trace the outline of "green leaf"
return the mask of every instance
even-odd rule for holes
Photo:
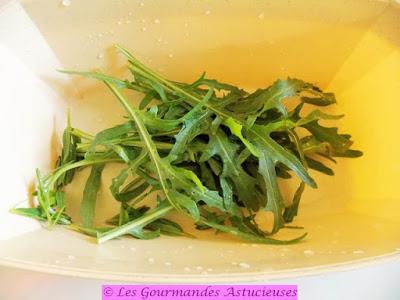
[[[353,158],[361,157],[363,155],[363,151],[348,149],[342,152],[334,152],[332,155],[336,157],[340,157]]]
[[[137,157],[133,159],[127,155],[124,160],[128,165],[129,167],[121,171],[119,175],[112,179],[112,183],[110,187],[110,190],[115,199],[121,202],[127,202],[133,200],[146,190],[149,185],[145,180],[138,180],[141,185],[137,186],[134,184],[139,183],[134,180],[123,189],[120,191],[121,186],[124,184],[130,172],[135,173],[139,166],[147,161],[147,150],[143,150]],[[119,147],[123,150],[125,148]]]
[[[237,228],[233,226],[228,226],[219,224],[205,220],[201,220],[201,224],[202,223],[219,231],[223,232],[228,233],[240,239],[253,243],[268,244],[283,245],[296,243],[300,241],[306,237],[306,233],[296,238],[289,240],[279,240],[267,237],[255,236],[257,235],[246,233],[241,231]]]
[[[197,113],[201,111],[204,106],[205,106],[212,96],[214,91],[212,87],[211,87],[206,94],[201,100],[199,103],[198,103],[188,112],[181,118],[183,121],[188,120],[194,117]]]
[[[106,223],[112,225],[117,226],[121,226],[121,219],[125,220],[122,224],[132,221],[138,218],[143,216],[149,209],[150,208],[146,206],[142,206],[138,208],[133,208],[135,207],[124,205],[120,206],[124,209],[120,209],[120,213],[107,220]],[[121,214],[122,213],[125,215],[121,216]]]
[[[320,89],[313,85],[300,80],[292,78],[289,78],[285,80],[278,80],[269,87],[265,89],[260,89],[237,102],[235,107],[235,111],[246,114],[248,117],[247,123],[250,128],[257,119],[265,112],[275,109],[280,112],[283,116],[287,116],[288,113],[283,103],[283,100],[298,96],[305,103],[322,106],[329,105],[335,103],[335,99],[332,93],[323,93]]]
[[[233,190],[231,185],[228,180],[224,177],[220,177],[220,185],[222,190],[223,198],[224,201],[223,202],[225,208],[229,211],[233,205]]]
[[[308,97],[304,96],[300,99],[305,103],[312,104],[312,105],[319,106],[328,106],[336,103],[336,101],[335,97],[333,93],[323,93],[317,90],[314,97]]]
[[[325,175],[333,176],[334,174],[333,170],[326,166],[322,163],[316,160],[309,157],[307,157],[305,158],[309,167],[310,168],[322,173],[327,174]]]
[[[285,149],[277,143],[269,136],[269,132],[262,126],[258,125],[254,125],[251,132],[249,132],[250,137],[257,143],[258,147],[262,151],[266,153],[264,155],[268,155],[275,164],[279,162],[285,165],[296,173],[304,182],[312,187],[316,188],[316,183],[310,176],[302,164],[295,155]]]
[[[160,230],[158,229],[149,231],[141,228],[135,228],[130,231],[129,234],[136,238],[143,240],[149,240],[157,238],[160,236]]]
[[[262,157],[260,157],[259,162],[259,172],[263,177],[266,191],[267,195],[267,203],[265,209],[272,212],[274,216],[273,228],[271,234],[275,233],[284,226],[284,221],[282,215],[283,205],[283,201],[281,193],[278,185],[277,178],[275,170],[275,164],[268,155],[268,153],[264,152]]]
[[[149,211],[142,216],[123,225],[112,229],[104,233],[98,233],[97,238],[98,243],[102,243],[109,240],[119,237],[123,235],[128,234],[133,230],[138,228],[142,228],[148,224],[164,216],[174,209],[169,205],[162,205]]]
[[[308,136],[301,139],[302,148],[304,153],[307,154],[322,153],[326,155],[330,155],[331,153],[331,147],[329,143],[327,142],[322,142],[316,139],[316,138],[312,136]]]
[[[304,182],[301,182],[295,193],[293,198],[292,203],[289,207],[285,208],[284,212],[283,217],[286,223],[291,223],[296,215],[297,217],[300,200],[305,188],[305,186]]]
[[[253,155],[257,157],[260,155],[257,148],[248,140],[244,137],[242,131],[244,126],[232,118],[228,118],[223,122],[230,130],[232,134],[239,138],[242,142]]]
[[[141,101],[140,100],[139,109],[141,110],[145,109],[153,99],[155,99],[157,92],[153,91],[151,91],[146,94],[145,95]]]
[[[129,222],[130,218],[128,217],[130,217],[127,209],[129,207],[126,207],[125,203],[121,202],[120,207],[120,211],[118,221],[118,226],[120,226],[128,222]]]
[[[148,111],[149,112],[136,111],[135,113],[147,127],[151,130],[159,132],[166,132],[174,130],[178,128],[183,121],[181,119],[177,120],[172,120],[162,119],[155,116],[150,112]]]
[[[183,208],[188,212],[193,219],[193,220],[197,222],[200,218],[200,214],[199,210],[195,201],[189,197],[183,194],[173,190],[171,191],[170,192],[170,196]]]
[[[146,226],[146,228],[148,228],[152,230],[157,230],[162,234],[172,236],[192,236],[187,233],[185,233],[182,227],[178,224],[177,223],[170,220],[164,218],[160,218]]]
[[[141,178],[135,178],[137,179],[133,180],[124,187],[121,191],[117,190],[117,186],[116,185],[109,187],[112,192],[115,199],[121,202],[128,202],[132,201],[136,199],[145,192],[148,188],[150,186],[148,182],[147,182]],[[114,181],[113,184],[115,183]]]
[[[170,169],[170,168],[174,169],[176,173],[178,173],[184,177],[188,180],[195,184],[196,188],[197,189],[201,192],[204,192],[204,187],[201,181],[193,171],[185,169],[186,168],[178,168],[173,166],[169,166],[166,168]],[[179,185],[176,186],[179,188]]]
[[[81,142],[80,138],[72,134],[72,130],[70,118],[70,114],[68,112],[67,119],[67,126],[64,131],[62,136],[63,147],[61,155],[58,160],[57,167],[63,166],[73,162],[79,160],[77,156],[77,144]],[[61,187],[68,184],[72,181],[74,176],[75,170],[70,170],[63,174],[58,180],[57,185]]]
[[[80,210],[80,214],[82,221],[83,227],[92,227],[96,207],[97,195],[101,185],[101,175],[103,171],[105,164],[93,165],[90,175],[87,180],[83,193]]]
[[[210,125],[209,120],[210,113],[208,112],[203,113],[197,112],[192,118],[185,120],[183,125],[180,131],[175,137],[175,141],[174,145],[169,154],[170,160],[173,161],[178,158],[181,157],[186,150],[190,142],[199,135],[204,133],[208,130]]]
[[[185,191],[189,195],[193,198],[196,202],[203,201],[210,207],[217,208],[222,211],[226,211],[226,208],[223,203],[223,199],[217,191],[210,190],[203,186],[201,189],[193,183],[193,181],[189,180],[186,175],[182,172],[180,172],[181,168],[166,168],[166,170],[175,190]],[[233,205],[229,211],[231,214],[236,215],[240,212],[236,205]]]
[[[37,208],[14,208],[10,210],[10,212],[23,216],[32,218],[37,219],[41,221],[46,221],[46,218],[47,217],[43,216],[43,212],[41,209]]]
[[[206,163],[202,162],[199,163],[202,183],[209,189],[213,190],[217,190],[216,182],[213,174],[210,168]]]
[[[237,163],[238,159],[238,152],[239,148],[237,144],[229,140],[226,134],[220,129],[214,135],[210,135],[210,139],[208,145],[203,151],[203,153],[200,159],[201,162],[207,161],[212,157],[217,156],[223,161],[223,168],[222,172],[219,176],[223,179],[230,179],[234,186],[240,200],[244,202],[247,207],[253,210],[258,210],[259,206],[254,195],[255,179],[248,174],[246,172],[241,165]]]
[[[115,139],[125,136],[129,133],[136,132],[136,131],[131,121],[103,130],[96,135],[89,148],[85,157],[88,158],[90,157],[88,155],[92,154],[95,150],[97,145],[107,145],[107,143]]]
[[[57,189],[55,193],[56,205],[61,208],[61,207],[65,207],[65,192],[60,189]]]
[[[296,122],[296,126],[302,126],[311,122],[322,119],[327,120],[336,120],[341,118],[345,115],[332,115],[324,113],[319,110],[314,110],[306,116],[307,117],[301,118]]]
[[[313,121],[303,126],[315,137],[315,138],[322,142],[328,142],[332,146],[335,151],[340,152],[346,151],[350,147],[352,143],[349,139],[339,134],[338,133],[338,128],[334,127],[330,128],[319,125],[317,121]]]

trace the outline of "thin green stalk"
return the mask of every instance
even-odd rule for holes
[[[108,159],[88,160],[83,160],[73,163],[68,164],[61,167],[55,171],[50,178],[48,184],[49,188],[52,189],[60,176],[64,173],[70,170],[77,168],[84,167],[96,164],[106,163],[117,162],[123,162],[123,160],[119,158],[114,158],[112,159]]]
[[[155,208],[144,215],[134,220],[123,225],[110,230],[104,233],[97,234],[97,243],[103,243],[107,241],[118,237],[128,233],[134,229],[141,228],[154,221],[160,218],[175,209],[171,206],[166,206],[164,207],[159,207]]]
[[[115,139],[117,140],[113,140],[107,141],[107,145],[118,145],[135,147],[139,148],[143,148],[144,144],[141,140],[118,139],[120,140]],[[173,144],[165,142],[154,142],[154,143],[159,150],[168,150],[172,149],[173,145]],[[77,144],[77,150],[80,152],[87,152],[91,145],[90,141],[89,143],[81,143]]]

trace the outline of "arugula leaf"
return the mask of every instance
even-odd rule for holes
[[[345,115],[332,115],[324,113],[319,110],[314,110],[305,117],[297,121],[296,126],[301,126],[305,125],[314,121],[321,120],[336,120],[341,118]]]
[[[186,236],[191,237],[193,236],[189,234],[185,232],[184,232],[183,228],[177,223],[170,220],[164,218],[160,218],[146,226],[146,228],[148,228],[152,230],[159,230],[160,233],[165,235],[176,236]]]
[[[208,161],[210,158],[217,155],[222,160],[223,164],[222,173],[219,175],[220,179],[224,179],[224,187],[228,189],[226,179],[229,179],[235,187],[235,190],[240,200],[244,202],[247,207],[253,210],[258,210],[260,204],[254,201],[255,197],[254,195],[255,179],[246,172],[241,165],[237,163],[239,146],[235,143],[229,140],[226,134],[220,129],[214,134],[210,135],[210,139],[208,145],[203,151],[200,162]],[[228,192],[228,198],[230,193]]]
[[[161,231],[159,229],[151,230],[152,231],[141,229],[143,228],[135,228],[130,231],[129,234],[136,238],[144,240],[149,240],[154,239],[160,236]]]
[[[90,156],[95,150],[97,145],[107,145],[108,142],[118,138],[124,137],[129,133],[130,133],[135,130],[131,121],[118,125],[111,128],[106,129],[98,133],[93,140],[90,145],[90,146],[85,155],[86,158],[90,158]]]
[[[301,182],[295,193],[293,198],[292,203],[290,206],[285,208],[284,212],[283,217],[286,223],[288,223],[292,222],[295,216],[297,216],[301,197],[304,191],[305,187],[305,186],[304,182]]]
[[[9,210],[11,211],[9,212],[23,216],[31,218],[36,219],[43,222],[47,220],[46,216],[40,208],[14,208]],[[62,215],[58,218],[56,223],[62,225],[67,225],[71,224],[71,218],[64,214],[60,214]]]
[[[198,112],[195,116],[194,114],[192,118],[185,120],[184,124],[179,132],[175,137],[175,142],[173,147],[169,153],[170,160],[173,161],[181,157],[187,148],[190,142],[196,137],[201,134],[206,133],[210,125],[209,118],[211,113],[207,112],[203,113]]]
[[[290,152],[286,150],[272,139],[269,135],[269,131],[265,129],[265,127],[258,125],[254,125],[252,129],[253,129],[249,134],[254,140],[257,144],[259,149],[263,149],[263,152],[267,151],[267,155],[273,158],[273,163],[277,163],[279,162],[285,165],[292,170],[306,183],[312,187],[316,187],[316,183],[310,176],[307,172],[305,168],[297,158],[297,157]]]
[[[239,238],[240,239],[254,243],[267,244],[283,245],[296,243],[302,240],[306,237],[307,233],[304,234],[296,238],[289,240],[279,240],[267,237],[257,236],[252,234],[246,233],[240,230],[236,227],[232,226],[223,225],[206,220],[202,220],[201,223],[222,232],[228,233]]]
[[[64,130],[62,139],[63,143],[63,147],[61,155],[58,160],[56,164],[57,167],[60,167],[76,160],[77,160],[77,145],[82,140],[77,136],[72,134],[72,130],[70,119],[70,115],[68,111],[67,120],[67,126]],[[61,187],[70,183],[73,179],[75,170],[70,170],[63,174],[58,180],[57,185]]]
[[[274,216],[273,224],[273,228],[271,234],[275,233],[284,226],[284,222],[282,214],[283,206],[283,201],[282,196],[279,189],[277,179],[274,162],[270,158],[267,153],[264,152],[262,157],[260,157],[259,162],[259,173],[263,176],[264,180],[265,188],[267,196],[267,204],[265,209],[272,212]]]
[[[184,208],[188,212],[195,222],[197,222],[198,221],[200,217],[200,213],[195,201],[189,197],[182,193],[180,193],[174,190],[173,190],[171,191],[170,192],[170,196],[178,203],[180,207]]]
[[[95,213],[97,195],[101,185],[101,175],[105,166],[103,163],[98,165],[93,165],[91,172],[87,180],[83,193],[80,209],[80,214],[82,219],[82,223],[84,227],[91,227],[93,224],[93,220]]]
[[[150,185],[147,181],[141,178],[137,178],[133,180],[120,190],[120,188],[127,178],[128,174],[131,170],[130,168],[121,171],[119,175],[113,179],[110,188],[111,193],[117,201],[124,202],[128,202],[133,200],[140,196],[140,195],[147,190]]]
[[[309,167],[310,168],[325,174],[331,176],[335,175],[334,174],[333,170],[326,166],[322,163],[316,160],[309,157],[305,157],[306,161]]]
[[[326,142],[330,144],[334,150],[339,153],[344,152],[352,145],[352,141],[348,137],[338,134],[338,128],[334,127],[330,128],[322,126],[317,121],[313,121],[308,123],[303,126],[305,128],[318,140],[322,142]]]
[[[167,204],[163,204],[149,211],[142,216],[118,227],[116,227],[106,232],[97,234],[97,240],[99,244],[104,242],[123,235],[128,234],[133,230],[138,228],[142,228],[148,224],[164,216],[174,209],[173,207]]]

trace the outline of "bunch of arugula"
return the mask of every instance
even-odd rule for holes
[[[97,238],[99,243],[125,235],[141,239],[155,238],[161,234],[176,235],[187,235],[179,224],[166,218],[170,212],[176,211],[189,216],[200,230],[212,228],[219,232],[229,233],[241,239],[257,243],[278,244],[294,243],[304,238],[306,234],[290,240],[280,240],[270,237],[293,220],[297,214],[301,197],[306,185],[316,188],[316,184],[307,171],[311,169],[333,176],[333,171],[323,163],[324,159],[335,162],[334,157],[357,157],[363,154],[359,151],[350,149],[352,143],[350,135],[337,133],[339,129],[321,126],[319,120],[336,120],[343,116],[325,114],[318,108],[303,116],[302,111],[304,106],[325,107],[336,103],[333,93],[325,93],[315,86],[297,79],[278,80],[269,87],[249,93],[237,87],[205,78],[204,74],[197,80],[190,84],[168,80],[145,66],[125,49],[117,45],[118,50],[126,57],[134,80],[122,80],[95,72],[65,71],[70,74],[77,74],[103,81],[126,111],[128,118],[126,122],[93,135],[72,127],[69,120],[63,135],[63,149],[54,170],[46,175],[37,174],[37,206],[33,208],[15,208],[13,212],[48,222],[49,226],[63,224]],[[122,171],[111,182],[110,189],[113,196],[120,204],[120,213],[106,221],[108,227],[93,227],[97,196],[104,167],[111,163],[119,163],[123,165]],[[73,180],[75,172],[90,166],[91,171],[84,188],[81,204],[81,224],[74,224],[65,211],[66,204],[64,188]],[[278,178],[287,179],[292,177],[292,172],[299,178],[300,182],[292,200],[284,201],[278,183]],[[269,211],[273,217],[273,225],[270,231],[262,230],[255,220],[259,211]],[[131,89],[145,94],[137,109],[122,93],[122,89]],[[142,200],[153,193],[157,193],[156,203],[151,208],[142,204]],[[296,101],[297,106],[289,111],[283,100]],[[301,127],[309,133],[300,137],[297,131]]]

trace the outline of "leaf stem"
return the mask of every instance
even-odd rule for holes
[[[155,220],[156,220],[165,215],[174,209],[172,206],[168,205],[169,206],[159,207],[155,208],[141,217],[134,220],[123,225],[110,230],[104,233],[97,234],[97,242],[102,243],[114,238],[115,238],[128,233],[134,229],[141,228]]]
[[[50,178],[48,182],[48,185],[51,190],[54,186],[58,178],[64,173],[68,171],[76,168],[90,166],[90,165],[106,163],[115,162],[123,162],[123,160],[119,158],[113,158],[111,159],[107,159],[87,160],[83,160],[73,163],[67,164],[61,167],[54,172]]]

